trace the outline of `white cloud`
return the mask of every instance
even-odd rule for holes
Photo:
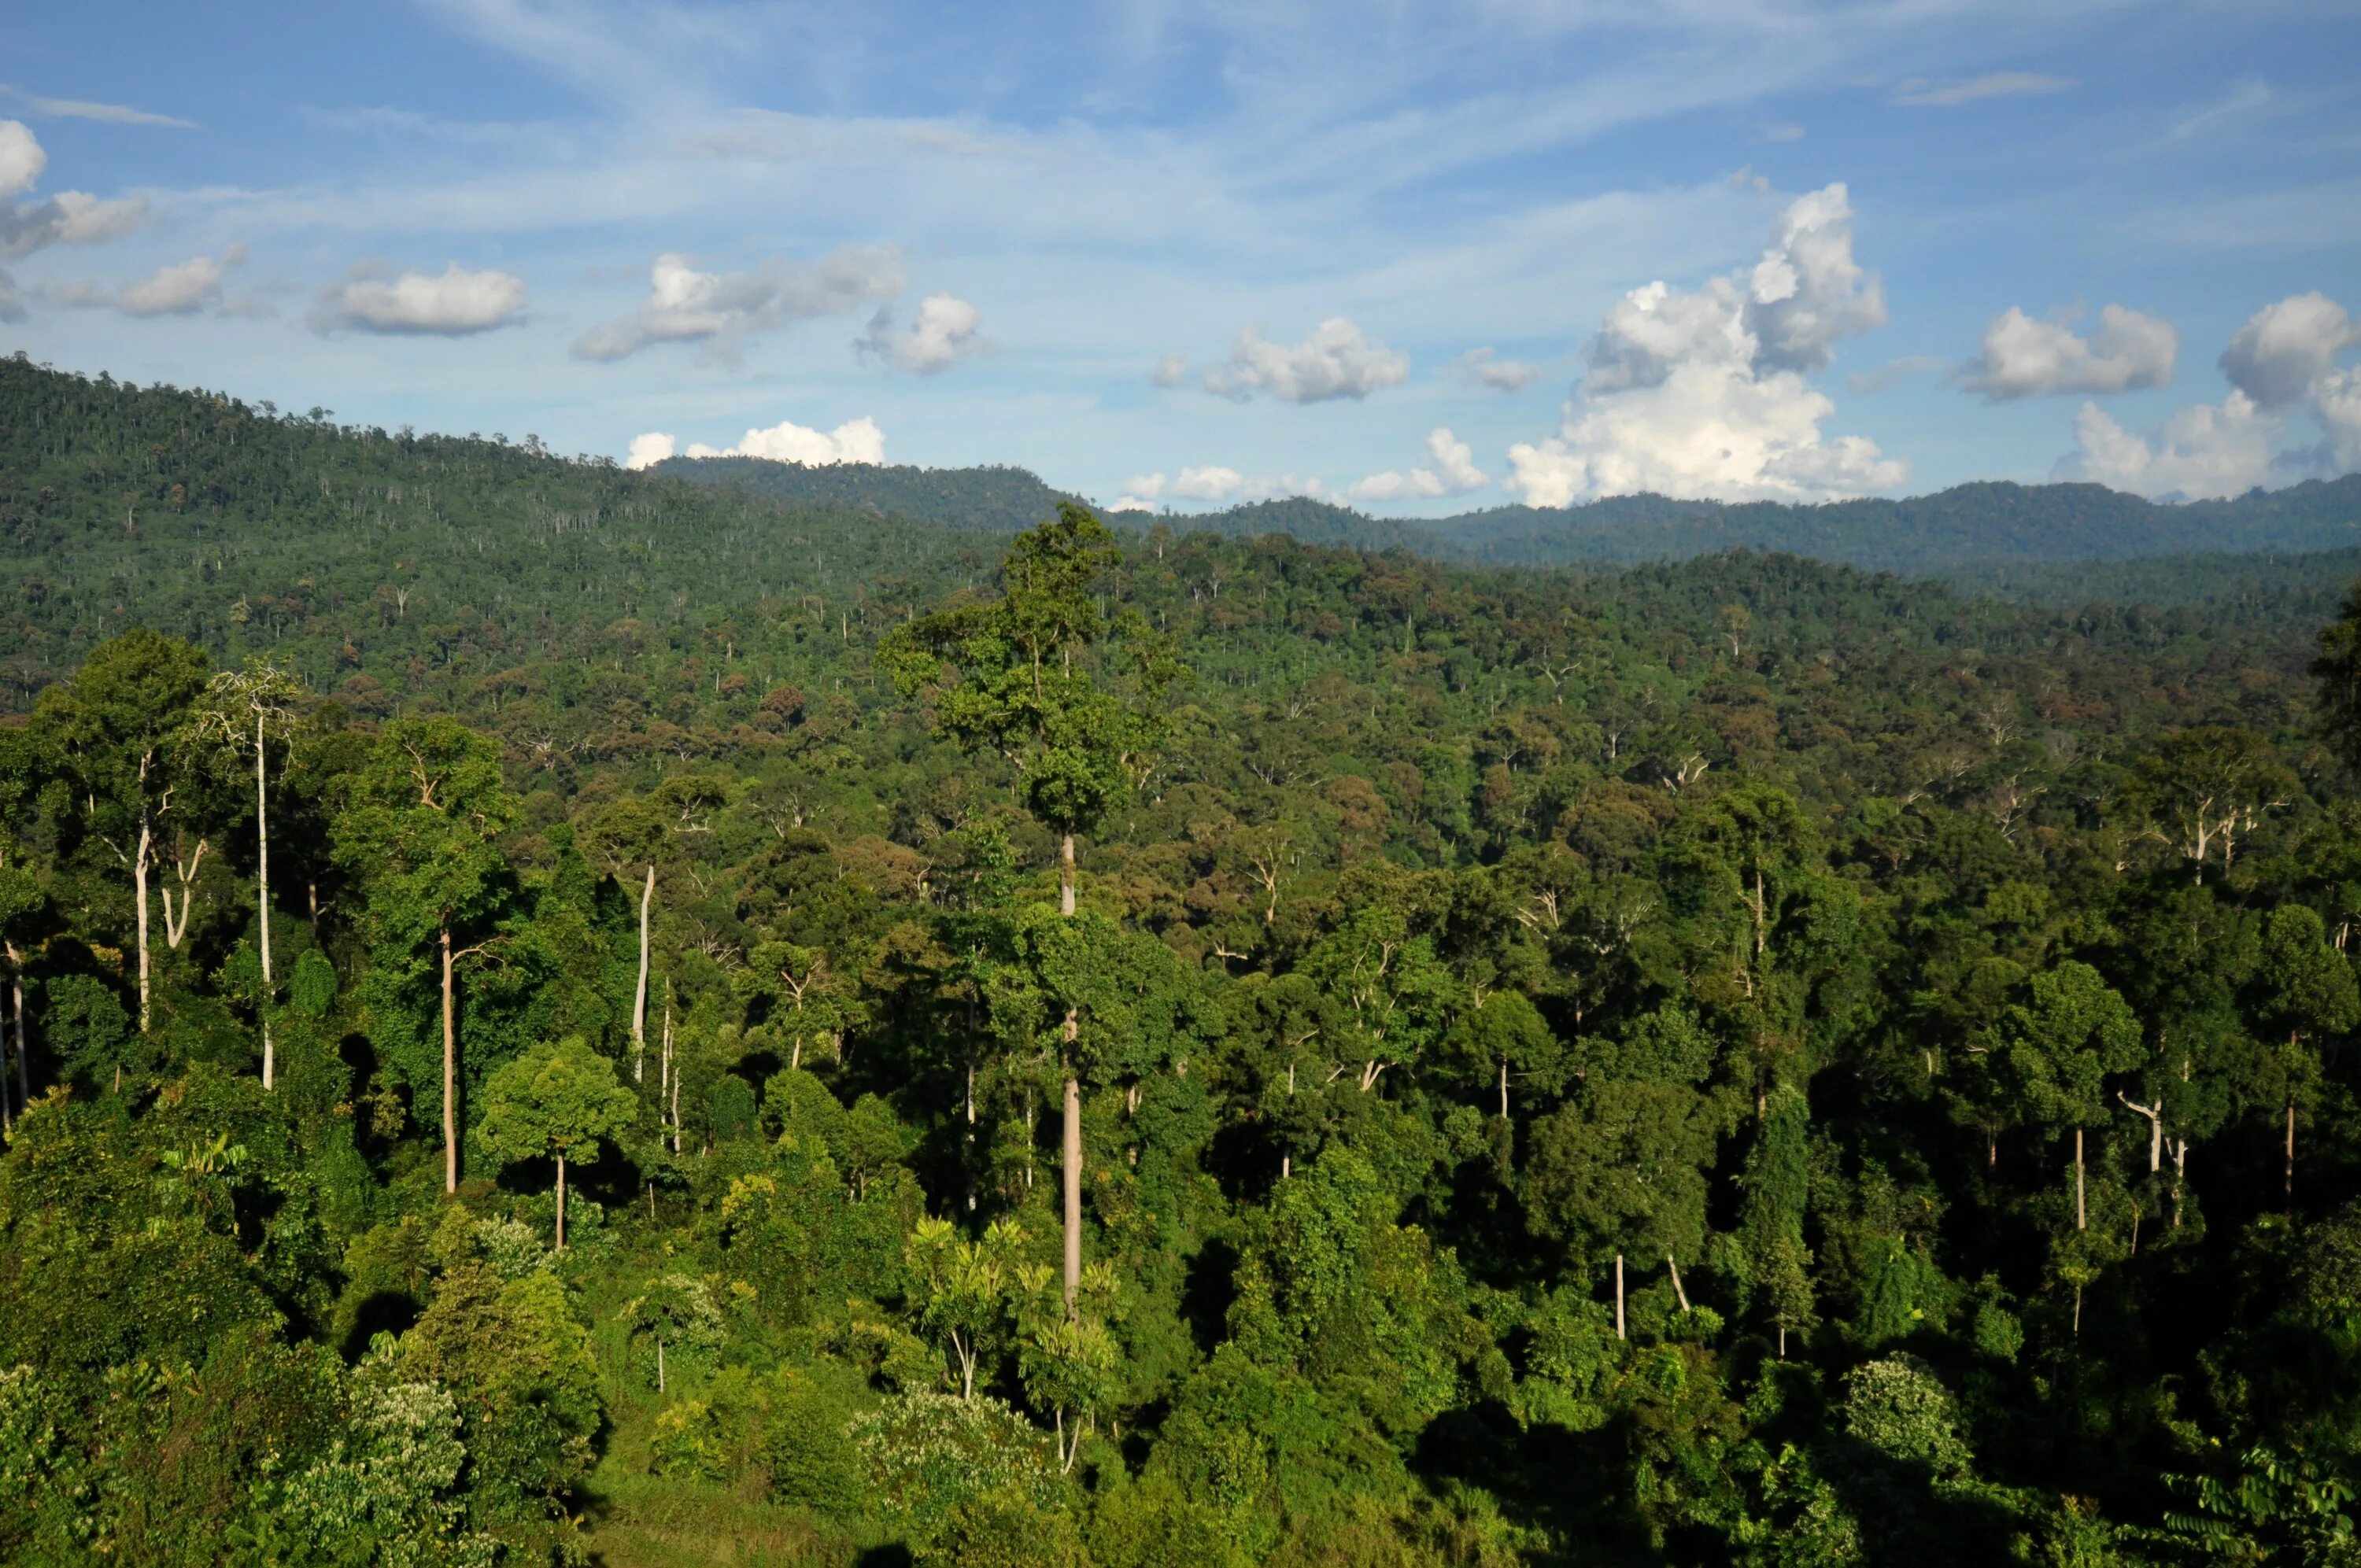
[[[45,170],[48,156],[29,129],[17,120],[0,120],[0,258],[17,258],[56,244],[94,244],[116,238],[137,227],[147,214],[144,199],[105,201],[78,191],[63,191],[45,201],[17,205],[14,200],[33,189]]]
[[[1407,379],[1409,357],[1364,334],[1356,323],[1339,316],[1322,323],[1304,342],[1293,345],[1272,344],[1250,328],[1242,331],[1227,361],[1203,375],[1205,389],[1222,396],[1244,400],[1259,390],[1288,402],[1307,403],[1344,398],[1357,400]]]
[[[1748,280],[1747,323],[1762,342],[1760,360],[1772,367],[1812,371],[1829,363],[1838,338],[1883,325],[1887,320],[1882,283],[1855,262],[1852,252],[1852,215],[1845,185],[1835,183],[1795,199],[1781,214],[1773,246],[1763,253]]]
[[[1835,409],[1800,373],[1827,365],[1839,338],[1884,322],[1882,287],[1853,259],[1851,215],[1844,186],[1833,185],[1795,199],[1780,217],[1772,244],[1753,267],[1687,292],[1657,281],[1632,291],[1613,308],[1586,352],[1589,368],[1554,437],[1510,447],[1509,488],[1536,506],[1565,506],[1582,497],[1653,491],[1679,498],[1813,499],[1894,488],[1907,481],[1908,467],[1858,435],[1827,439],[1819,427]]]
[[[184,315],[225,309],[222,285],[228,271],[243,264],[247,255],[243,245],[230,245],[219,258],[202,256],[161,267],[148,278],[109,292],[85,283],[66,286],[52,291],[60,302],[74,306],[112,308],[130,316]]]
[[[1438,498],[1483,488],[1490,483],[1489,476],[1473,465],[1471,446],[1456,438],[1447,427],[1438,427],[1430,433],[1427,444],[1433,466],[1415,466],[1405,472],[1389,470],[1369,476],[1346,488],[1345,494],[1356,499],[1379,501]]]
[[[2326,436],[2323,466],[2334,475],[2361,470],[2361,371],[2337,371],[2322,378],[2312,389],[2314,411]]]
[[[439,276],[408,270],[388,280],[375,268],[357,269],[349,280],[324,291],[313,318],[320,331],[348,329],[383,334],[466,336],[510,325],[522,319],[527,302],[526,285],[519,276],[493,269],[469,270],[452,261]]]
[[[917,374],[937,374],[983,347],[983,341],[977,334],[981,314],[975,306],[945,292],[923,299],[908,333],[895,336],[890,308],[881,309],[871,323],[869,331],[856,345],[861,352]]]
[[[2339,353],[2361,341],[2361,334],[2342,305],[2316,291],[2279,300],[2259,311],[2235,333],[2217,362],[2227,379],[2264,409],[2281,409],[2301,400],[2315,382],[2327,373]]]
[[[1323,498],[1331,493],[1319,478],[1290,475],[1248,476],[1235,468],[1215,465],[1182,467],[1173,477],[1160,472],[1132,476],[1125,480],[1119,499],[1107,509],[1112,511],[1148,510],[1164,499],[1213,502],[1255,501],[1290,495]]]
[[[1896,83],[1887,101],[1899,106],[1951,107],[1994,97],[2050,94],[2077,85],[2072,79],[2023,71],[2002,71],[1962,80],[1934,82],[1914,78]]]
[[[2170,380],[2179,345],[2174,329],[2164,320],[2112,303],[2102,309],[2098,329],[2085,340],[2059,323],[2035,320],[2013,305],[1983,331],[1982,355],[1962,368],[1961,384],[1994,401],[2064,393],[2107,393],[2162,386]]]
[[[814,263],[779,257],[756,269],[736,273],[698,271],[682,254],[661,255],[652,266],[650,296],[633,315],[596,327],[573,345],[577,356],[599,361],[618,360],[657,344],[709,343],[726,354],[754,334],[788,323],[893,302],[903,288],[898,253],[887,247],[842,247]]]
[[[27,93],[13,87],[0,87],[0,93],[23,104],[35,115],[55,118],[71,118],[108,124],[195,129],[195,122],[183,118],[141,110],[135,107],[94,102],[51,98]]]
[[[625,468],[635,470],[650,467],[676,455],[677,445],[674,435],[662,433],[645,433],[632,438],[628,446]]]
[[[829,433],[785,421],[772,427],[748,430],[738,444],[724,449],[699,443],[689,445],[684,455],[692,458],[746,456],[816,467],[850,464],[882,464],[884,459],[884,434],[873,419],[865,416],[847,422]],[[664,433],[646,433],[634,437],[629,445],[625,466],[643,469],[679,453],[675,436]]]
[[[1847,390],[1858,395],[1868,395],[1881,392],[1898,383],[1924,372],[1940,367],[1946,363],[1939,356],[1901,356],[1866,372],[1849,373],[1846,378]]]
[[[1759,133],[1764,141],[1775,143],[1788,143],[1802,140],[1806,134],[1805,128],[1798,125],[1784,123],[1765,125]]]
[[[1159,357],[1148,375],[1151,382],[1159,388],[1171,388],[1180,385],[1189,375],[1189,367],[1185,356],[1177,351],[1167,353]]]
[[[2077,451],[2058,465],[2058,477],[2088,480],[2153,498],[2202,499],[2236,496],[2265,483],[2272,476],[2277,422],[2243,391],[2233,390],[2220,406],[2198,405],[2176,412],[2147,440],[2124,429],[2094,403],[2086,402],[2076,416]]]
[[[1483,346],[1469,350],[1454,361],[1452,367],[1456,373],[1494,389],[1512,394],[1521,391],[1543,374],[1540,366],[1516,360],[1497,358],[1493,347]]]
[[[16,120],[0,120],[0,199],[12,200],[31,189],[46,168],[47,156],[27,126]]]

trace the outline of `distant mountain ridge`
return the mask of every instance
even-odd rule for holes
[[[1235,537],[1284,532],[1305,543],[1411,553],[1469,565],[1549,565],[1676,560],[1737,548],[1783,551],[1872,569],[1922,575],[2015,563],[2128,561],[2169,555],[2323,552],[2361,546],[2361,475],[2229,499],[2168,506],[2092,484],[1971,483],[1925,496],[1808,504],[1678,500],[1653,494],[1610,498],[1559,510],[1511,505],[1436,519],[1387,519],[1306,497],[1268,500],[1201,514],[1108,513],[1111,523],[1136,531],[1161,521],[1180,532],[1208,531]],[[824,503],[997,534],[1030,525],[1063,500],[1082,500],[1016,466],[929,469],[906,466],[807,466],[749,458],[671,459],[661,471],[701,483],[730,485],[778,499]]]

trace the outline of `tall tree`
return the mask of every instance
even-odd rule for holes
[[[442,1116],[446,1192],[456,1192],[459,1167],[459,1136],[456,970],[461,959],[482,951],[490,937],[482,934],[506,893],[507,866],[496,840],[516,820],[517,803],[502,780],[496,744],[446,717],[396,720],[387,725],[358,771],[348,777],[335,829],[336,855],[363,882],[371,920],[387,945],[413,956],[431,945],[439,961],[442,1050]]]
[[[37,723],[48,731],[62,755],[72,788],[89,817],[84,828],[129,872],[133,883],[139,1029],[145,1034],[153,1023],[149,877],[162,820],[170,814],[192,815],[191,715],[208,676],[202,651],[159,633],[137,629],[97,648],[71,684],[45,691],[37,708]]]
[[[250,748],[253,762],[257,844],[256,887],[258,941],[260,976],[263,990],[261,1081],[265,1091],[275,1086],[275,1053],[267,1005],[274,985],[269,882],[269,784],[268,760],[272,739],[284,739],[293,728],[304,692],[301,681],[290,672],[265,659],[239,670],[218,672],[208,685],[197,713],[199,726],[225,749],[242,757]]]
[[[899,628],[880,645],[878,660],[905,697],[923,697],[936,729],[972,753],[1002,756],[1016,770],[1019,793],[1030,813],[1059,839],[1060,913],[1071,917],[1076,907],[1075,841],[1131,794],[1137,771],[1163,737],[1161,696],[1175,671],[1143,626],[1111,627],[1093,590],[1118,560],[1113,536],[1097,516],[1080,505],[1061,503],[1058,516],[1016,539],[1003,563],[997,599],[956,604]],[[1074,1312],[1082,1275],[1082,1140],[1079,1069],[1071,1057],[1079,1020],[1071,1012],[1066,1019],[1067,1059],[1062,1076],[1063,1296],[1070,1317]],[[1128,683],[1098,678],[1093,652],[1120,629],[1117,644],[1131,656]]]
[[[2071,1128],[2074,1146],[2075,1230],[2088,1228],[2084,1130],[2107,1119],[2106,1078],[2136,1070],[2142,1060],[2140,1025],[2128,1004],[2089,964],[2070,960],[2032,975],[2025,1000],[2012,1006],[2002,1023],[2005,1057],[2022,1097],[2041,1120]]]
[[[2283,1197],[2292,1200],[2299,1102],[2315,1097],[2322,1074],[2316,1052],[2306,1047],[2321,1036],[2346,1034],[2361,1022],[2361,994],[2347,959],[2328,944],[2323,920],[2307,905],[2288,905],[2273,911],[2264,921],[2260,959],[2256,973],[2264,1023],[2287,1031],[2277,1068],[2284,1087],[2284,1141]]]

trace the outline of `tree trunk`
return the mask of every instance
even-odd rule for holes
[[[1615,1255],[1616,1332],[1619,1342],[1626,1339],[1624,1263],[1623,1255],[1620,1254]]]
[[[2186,1157],[2189,1145],[2186,1136],[2175,1140],[2174,1154],[2175,1173],[2172,1189],[2172,1225],[2176,1230],[2181,1225]]]
[[[450,927],[446,920],[440,928],[442,979],[443,1078],[442,1127],[445,1146],[446,1195],[456,1194],[459,1165],[457,1140],[456,1007],[455,1003],[455,959]]]
[[[1686,1313],[1691,1308],[1678,1274],[1676,1264],[1672,1255],[1668,1252],[1666,1259],[1670,1277],[1682,1310]]]
[[[656,869],[652,864],[648,866],[641,907],[639,964],[632,1019],[633,1069],[635,1083],[643,1081],[645,1018],[650,963],[650,919]]]
[[[664,1347],[662,1339],[656,1341],[658,1354],[659,1393],[664,1392],[665,1381]]]
[[[2292,1185],[2295,1165],[2296,1120],[2297,1111],[2295,1101],[2290,1096],[2286,1110],[2285,1150],[2283,1191],[2286,1201],[2291,1204],[2292,1197]]]
[[[555,1214],[555,1251],[563,1253],[566,1245],[566,1167],[565,1156],[561,1153],[556,1156]]]
[[[10,945],[8,954],[12,965],[11,999],[15,1024],[17,1052],[16,1066],[19,1105],[29,1109],[29,1088],[28,1067],[29,1041],[24,1001],[21,955]]]
[[[1062,1146],[1063,1230],[1063,1295],[1067,1315],[1071,1321],[1078,1315],[1078,1298],[1082,1269],[1082,1148],[1079,1084],[1071,1069],[1064,1083]],[[1074,1025],[1070,1014],[1069,1029]]]
[[[2075,1177],[2078,1233],[2087,1229],[2083,1129],[2078,1126],[2075,1130]]]
[[[263,718],[258,713],[256,728],[257,767],[258,890],[258,921],[259,957],[263,989],[261,1030],[263,1049],[262,1087],[269,1092],[275,1085],[275,1054],[269,1013],[273,981],[268,856],[266,739]]]
[[[1076,910],[1074,836],[1069,832],[1061,835],[1060,855],[1060,911],[1062,916],[1071,916]]]
[[[143,1035],[149,1030],[151,1022],[149,914],[148,867],[151,848],[151,828],[143,806],[140,828],[133,865],[137,908],[137,933],[139,1027]]]
[[[1510,1119],[1508,1064],[1504,1057],[1499,1066],[1499,1118],[1506,1123]]]

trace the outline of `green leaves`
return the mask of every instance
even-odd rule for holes
[[[633,1094],[618,1080],[613,1065],[577,1037],[531,1050],[495,1071],[486,1087],[486,1107],[475,1132],[487,1149],[505,1163],[555,1156],[578,1164],[594,1163],[599,1157],[601,1141],[619,1137],[630,1125],[637,1104]]]

